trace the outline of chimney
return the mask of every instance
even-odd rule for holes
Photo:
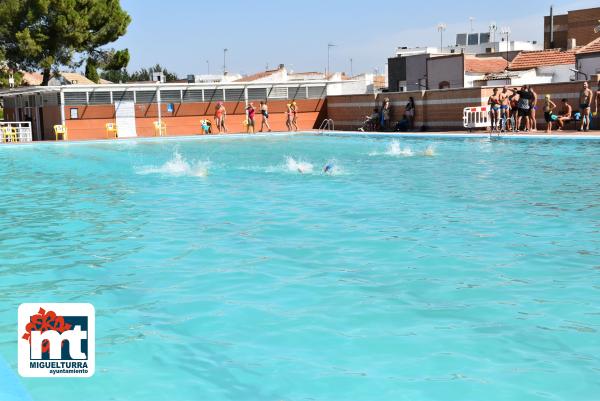
[[[574,38],[569,38],[567,42],[567,50],[572,50],[576,48],[576,39]]]
[[[550,33],[549,48],[552,49],[555,47],[554,44],[554,21],[553,6],[551,6],[550,9]]]

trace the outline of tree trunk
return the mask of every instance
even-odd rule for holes
[[[50,78],[51,78],[51,70],[48,68],[47,68],[43,70],[43,80],[41,84],[41,86],[48,86]]]

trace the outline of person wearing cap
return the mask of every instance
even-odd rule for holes
[[[553,111],[556,106],[556,105],[551,99],[550,95],[546,93],[544,103],[544,117],[547,124],[546,129],[546,133],[550,133],[552,130],[552,124],[555,119],[556,121],[556,116],[553,115]]]

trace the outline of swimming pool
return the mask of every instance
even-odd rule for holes
[[[93,302],[97,312],[96,373],[92,379],[23,379],[33,399],[135,400],[596,400],[600,390],[600,257],[600,142],[535,140],[346,138],[297,136],[189,139],[0,147],[0,228],[0,354],[16,370],[16,308],[21,302]],[[321,174],[324,164],[334,165],[333,174]]]

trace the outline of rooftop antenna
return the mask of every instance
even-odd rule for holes
[[[437,29],[439,33],[440,31],[440,53],[444,52],[443,51],[443,32],[447,29],[447,25],[444,23],[440,23],[437,25]]]
[[[491,22],[489,26],[489,30],[492,37],[492,42],[495,43],[496,41],[496,33],[498,29],[496,22]]]
[[[470,32],[473,33],[474,31],[473,23],[475,19],[474,17],[469,17],[470,25]]]

